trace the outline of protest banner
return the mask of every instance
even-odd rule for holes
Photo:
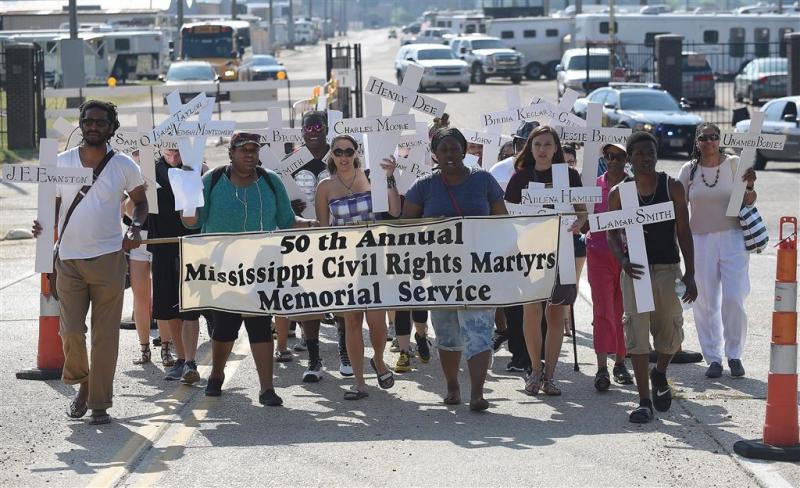
[[[211,309],[238,313],[292,315],[323,312],[380,309],[480,308],[513,305],[548,299],[555,282],[560,220],[558,216],[530,217],[497,216],[453,218],[433,222],[372,224],[357,226],[279,231],[267,233],[210,234],[181,238],[181,311]]]

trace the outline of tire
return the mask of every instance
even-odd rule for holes
[[[540,63],[536,62],[532,62],[526,66],[525,71],[525,76],[530,80],[536,80],[540,79],[543,73],[543,67]]]
[[[756,96],[752,87],[748,90],[748,100],[749,98],[751,104],[754,105],[759,105],[760,100]]]
[[[517,85],[521,83],[522,79],[522,76],[520,75],[515,75],[510,77],[512,84],[513,84]]]
[[[472,65],[471,78],[471,82],[474,84],[486,84],[486,77],[483,72],[481,64],[476,62]]]
[[[759,171],[765,169],[767,164],[767,159],[758,151],[756,151],[756,156],[754,164],[754,169]]]
[[[469,85],[462,85],[458,87],[460,92],[464,93],[469,91]]]
[[[545,68],[545,76],[547,80],[554,80],[557,75],[556,70],[556,66],[561,62],[557,60],[552,61],[548,62]]]

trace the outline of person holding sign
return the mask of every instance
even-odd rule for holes
[[[622,268],[621,283],[624,313],[623,322],[627,349],[631,356],[640,399],[639,406],[630,413],[629,420],[634,423],[647,423],[654,419],[653,407],[660,412],[669,410],[672,400],[671,388],[667,381],[666,372],[673,355],[679,350],[683,337],[683,320],[680,300],[691,303],[698,296],[694,278],[694,251],[685,192],[681,184],[664,173],[656,171],[658,145],[654,136],[646,132],[636,132],[627,139],[626,150],[633,169],[639,208],[673,201],[675,220],[667,220],[643,225],[645,246],[655,307],[653,311],[641,313],[637,311],[633,280],[639,280],[645,275],[641,264],[631,262],[620,229],[608,230],[608,244]],[[608,211],[617,211],[622,209],[619,184],[608,195]],[[653,348],[658,353],[657,363],[648,376],[650,340],[650,333],[653,337]],[[679,278],[687,289],[681,298],[676,295],[675,285]],[[683,254],[685,271],[681,277],[680,260]],[[652,396],[648,386],[652,380]]]
[[[577,293],[576,284],[563,285],[557,282],[551,297],[545,305],[538,302],[525,304],[523,328],[527,349],[531,359],[531,372],[525,380],[525,393],[536,396],[540,389],[547,395],[554,396],[560,395],[561,391],[555,383],[554,375],[563,339],[562,324],[569,307],[576,300]],[[522,150],[515,159],[516,173],[512,176],[506,189],[505,200],[517,204],[522,202],[522,191],[532,182],[544,183],[548,187],[552,187],[553,179],[552,168],[553,164],[566,164],[558,135],[551,126],[543,125],[535,128],[530,134]],[[542,370],[541,355],[541,346],[542,336],[541,327],[543,308],[548,328],[545,337],[545,364]],[[570,167],[568,173],[570,187],[582,187],[580,174]],[[568,230],[577,236],[586,220],[586,216],[578,218]],[[575,211],[586,212],[586,207],[582,204],[574,204]]]
[[[231,138],[229,149],[230,164],[208,172],[203,177],[203,195],[205,204],[192,218],[182,214],[182,220],[185,226],[192,229],[200,228],[202,233],[227,232],[265,232],[277,229],[310,227],[314,222],[295,216],[286,191],[277,174],[258,166],[260,145],[260,135],[237,131]],[[247,331],[260,382],[259,403],[270,406],[280,406],[283,402],[273,388],[273,347],[269,316],[245,316],[241,314],[218,311],[212,311],[212,366],[205,392],[206,396],[220,396],[225,376],[224,369],[243,320]]]
[[[340,135],[333,138],[331,145],[331,155],[326,166],[331,176],[320,182],[314,199],[316,214],[321,226],[342,226],[374,221],[376,217],[372,210],[372,200],[370,182],[357,157],[358,143],[351,135]],[[365,312],[358,311],[345,313],[346,341],[348,355],[352,363],[355,382],[353,389],[346,392],[344,398],[348,400],[358,400],[368,396],[365,385],[363,364],[364,350],[362,328]],[[377,374],[379,386],[384,389],[391,388],[394,384],[393,374],[383,360],[387,329],[384,310],[371,310],[366,312],[366,318],[375,355],[369,362]],[[380,167],[386,172],[389,192],[389,214],[394,217],[400,216],[401,202],[394,176],[395,164],[393,160],[384,160]]]
[[[749,255],[744,245],[743,233],[737,217],[726,217],[726,210],[733,190],[739,157],[725,155],[720,148],[721,131],[716,125],[706,123],[700,125],[697,130],[692,159],[681,168],[678,179],[686,190],[689,203],[691,231],[699,259],[695,261],[698,285],[698,296],[693,306],[694,318],[703,354],[709,366],[705,374],[710,378],[721,377],[723,347],[732,376],[743,376],[745,372],[741,360],[747,332],[747,319],[744,303],[750,289],[748,270]],[[742,178],[747,184],[742,204],[753,206],[757,196],[753,186],[757,175],[751,166]]]
[[[591,289],[593,310],[593,343],[597,359],[598,370],[595,376],[594,385],[598,391],[607,391],[611,385],[607,364],[608,355],[614,356],[613,378],[617,383],[627,385],[633,383],[633,379],[625,364],[626,350],[622,319],[623,315],[622,291],[620,282],[621,265],[609,248],[606,231],[586,233],[588,276]],[[627,157],[625,146],[621,144],[606,144],[602,150],[604,159],[608,164],[606,172],[597,178],[597,186],[602,189],[602,202],[595,205],[594,213],[601,213],[608,211],[609,193],[612,188],[626,178],[625,168]]]
[[[467,141],[461,132],[454,128],[443,128],[434,133],[431,142],[431,151],[439,170],[418,180],[407,192],[403,210],[403,218],[506,215],[507,211],[503,199],[503,191],[493,176],[486,171],[478,168],[467,168],[463,163],[467,147]],[[470,376],[471,388],[470,410],[483,411],[490,407],[483,395],[483,389],[487,372],[491,362],[493,350],[494,308],[478,309],[471,308],[455,310],[431,309],[431,321],[436,334],[436,345],[439,350],[441,364],[447,384],[447,393],[444,404],[460,404],[461,398],[458,376],[460,359],[463,351],[466,357]]]
[[[119,127],[116,105],[90,99],[80,106],[80,127],[83,139],[79,145],[58,155],[58,167],[92,168],[94,181],[91,186],[59,185],[57,191],[56,209],[59,239],[56,245],[55,271],[56,275],[55,289],[60,303],[60,330],[64,351],[63,383],[70,385],[79,384],[79,389],[66,412],[70,418],[81,418],[92,408],[90,424],[108,424],[111,420],[106,410],[112,406],[113,382],[118,357],[119,327],[123,304],[126,262],[124,252],[139,247],[141,240],[140,231],[148,212],[143,176],[139,168],[131,158],[110,148],[108,142]],[[133,203],[132,224],[124,234],[120,223],[121,215],[120,204],[127,193]],[[90,304],[92,309],[91,318],[91,362],[88,356],[86,344],[86,317]],[[38,221],[34,221],[33,232],[36,237],[53,229],[42,229]]]

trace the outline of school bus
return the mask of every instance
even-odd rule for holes
[[[244,54],[249,45],[249,30],[250,24],[246,21],[209,21],[184,24],[181,30],[181,60],[188,60],[207,61],[214,67],[222,81],[235,81],[238,77],[238,67]]]

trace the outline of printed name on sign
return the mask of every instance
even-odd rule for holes
[[[370,77],[366,85],[366,92],[373,94],[394,102],[398,105],[424,113],[434,117],[440,117],[444,114],[445,103],[430,97],[422,95],[410,89],[380,79],[375,77]]]
[[[3,170],[3,180],[18,183],[48,183],[83,186],[92,184],[92,176],[91,169],[87,168],[63,168],[41,166],[5,164]]]
[[[392,116],[377,116],[360,118],[344,119],[336,121],[331,127],[333,135],[351,134],[359,134],[377,132],[389,132],[412,131],[416,129],[414,115],[394,115]]]
[[[675,219],[674,206],[671,201],[654,205],[650,205],[633,209],[616,211],[590,215],[589,219],[590,229],[593,232],[597,232],[623,228],[638,224],[643,225],[657,223],[662,221]]]

